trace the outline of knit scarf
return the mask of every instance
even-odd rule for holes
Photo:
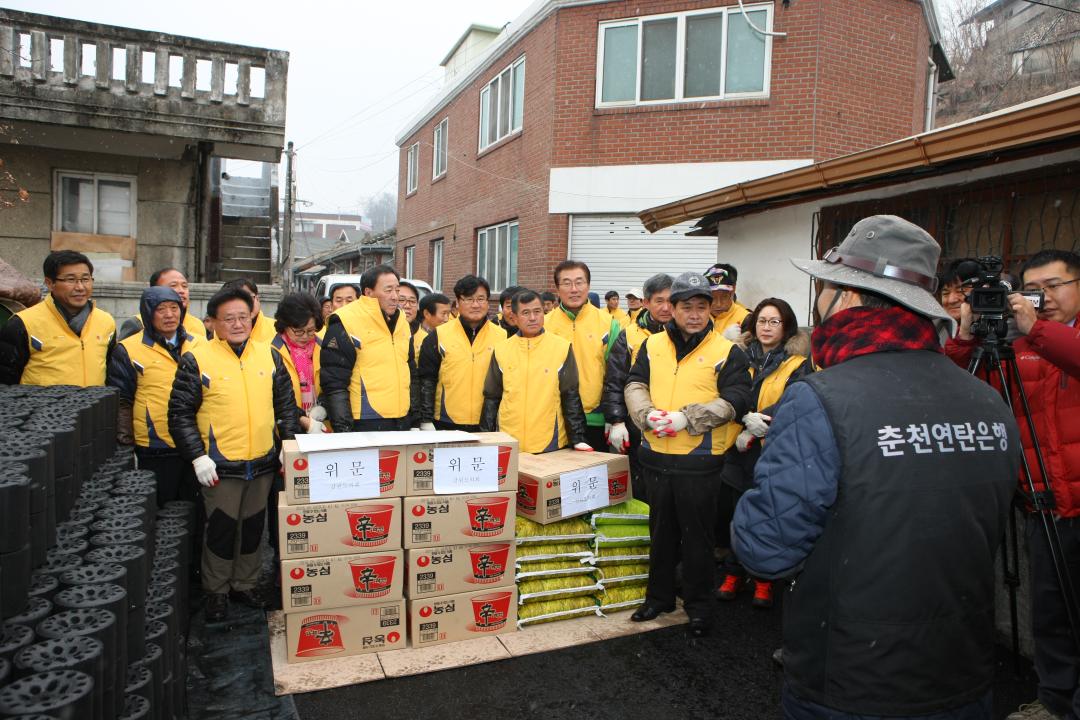
[[[855,307],[836,313],[814,329],[811,338],[813,360],[818,367],[827,368],[859,356],[880,352],[927,350],[938,352],[942,350],[935,327],[930,320],[903,307],[884,309]]]
[[[315,401],[314,394],[314,379],[313,356],[316,341],[313,339],[304,345],[298,345],[292,342],[286,333],[282,333],[282,337],[288,349],[297,373],[301,390],[301,406],[305,412],[313,406]]]

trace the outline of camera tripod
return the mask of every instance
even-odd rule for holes
[[[1071,637],[1076,647],[1080,649],[1080,606],[1077,601],[1076,588],[1062,550],[1062,544],[1054,512],[1055,505],[1027,396],[1018,368],[1014,349],[1006,339],[1007,325],[1003,316],[984,317],[972,325],[972,333],[979,341],[970,360],[968,371],[976,377],[982,369],[984,380],[991,384],[990,379],[996,376],[1002,397],[1015,414],[1011,389],[1015,388],[1032,442],[1035,457],[1045,489],[1038,490],[1025,452],[1021,446],[1021,466],[1025,487],[1017,491],[1010,513],[1009,524],[1009,541],[1002,555],[1003,574],[1009,593],[1011,630],[1014,660],[1019,675],[1019,639],[1017,601],[1017,589],[1020,584],[1016,511],[1028,503],[1039,517],[1068,615]]]

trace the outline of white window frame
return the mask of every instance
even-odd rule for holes
[[[516,271],[514,277],[510,277],[509,264],[507,267],[508,285],[504,286],[498,282],[498,277],[487,277],[486,267],[480,267],[480,250],[481,234],[483,234],[486,249],[494,248],[496,274],[500,265],[506,258],[500,257],[497,239],[499,228],[506,227],[507,247],[510,247],[511,228],[518,228],[518,252],[520,253],[521,242],[519,220],[513,220],[493,225],[477,228],[477,254],[476,259],[477,275],[486,279],[490,285],[492,293],[500,292],[509,286],[517,284]],[[488,235],[494,233],[496,240],[493,244],[488,238]]]
[[[732,14],[741,14],[739,5],[727,7],[716,7],[699,10],[643,16],[603,22],[598,25],[595,101],[596,108],[658,105],[731,99],[768,98],[770,94],[770,85],[772,50],[772,35],[765,35],[763,90],[759,92],[726,93],[728,20]],[[686,19],[694,16],[723,14],[720,56],[720,95],[685,97]],[[675,85],[675,97],[671,99],[641,100],[642,23],[671,18],[677,19]],[[637,27],[637,50],[635,72],[635,98],[631,100],[603,102],[603,68],[605,32],[608,28],[633,26]],[[771,32],[773,27],[774,7],[772,2],[745,5],[746,12],[766,11],[765,32]]]
[[[416,192],[418,185],[419,156],[420,144],[421,143],[417,142],[409,147],[407,155],[407,195]]]
[[[412,245],[405,248],[405,270],[404,277],[411,279],[415,277],[414,273],[415,265],[415,245]]]
[[[432,242],[431,252],[432,254],[432,286],[436,291],[441,291],[442,287],[442,280],[444,257],[443,258],[444,248],[444,243],[443,239],[439,239]]]
[[[478,149],[482,151],[497,144],[507,138],[521,132],[524,124],[524,99],[526,83],[525,73],[525,55],[522,55],[507,66],[500,69],[494,76],[479,92],[478,139]],[[487,103],[486,99],[493,89],[499,94],[496,98],[496,108],[500,108],[502,104],[502,86],[501,79],[506,70],[510,71],[511,94],[508,109],[509,116],[507,122],[508,130],[506,134],[500,136],[496,129],[496,138],[490,143],[486,143],[483,121],[484,108]],[[522,106],[522,117],[520,126],[514,127],[515,105],[513,94],[513,82],[514,70],[520,66],[523,75],[522,92],[519,101]],[[498,119],[496,115],[495,122],[498,128]],[[489,116],[488,123],[493,120]]]
[[[62,183],[64,178],[72,178],[82,180],[90,180],[94,182],[93,203],[93,219],[94,225],[93,232],[88,234],[97,235],[99,230],[98,193],[97,187],[99,181],[127,182],[130,187],[130,235],[125,236],[115,235],[110,235],[106,237],[137,237],[137,207],[138,197],[136,176],[61,170],[57,170],[54,174],[54,200],[53,227],[55,232],[75,232],[63,230],[63,204]]]
[[[438,179],[446,174],[448,167],[448,117],[442,120],[434,129],[433,136],[432,180]],[[442,164],[440,169],[440,159]]]

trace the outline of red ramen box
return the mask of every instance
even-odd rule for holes
[[[632,496],[628,457],[624,455],[594,452],[580,452],[567,449],[543,454],[520,453],[516,513],[533,521],[544,524],[585,514],[591,511],[626,501]]]
[[[516,545],[511,539],[505,542],[444,546],[406,550],[405,594],[412,599],[470,591],[485,586],[511,585],[515,579]]]
[[[402,503],[400,498],[381,499],[300,505],[279,505],[277,510],[279,522],[279,545],[282,561],[321,556],[382,552],[401,549]]]
[[[311,482],[329,483],[333,476],[348,478],[352,473],[352,464],[349,459],[350,451],[354,454],[366,451],[376,457],[373,463],[377,463],[378,491],[356,492],[355,497],[378,498],[402,497],[405,493],[405,484],[407,457],[407,448],[403,445],[372,446],[366,443],[376,442],[367,438],[344,443],[348,446],[316,452],[301,452],[297,440],[283,440],[285,489],[281,496],[288,505],[308,504],[312,502]],[[339,440],[351,436],[368,436],[372,433],[344,433],[325,435]],[[318,461],[325,457],[325,462]]]
[[[402,550],[384,552],[330,556],[282,561],[281,568],[282,609],[285,613],[306,612],[322,607],[341,607],[373,602],[401,599],[405,574],[404,557]]]
[[[418,599],[408,601],[409,630],[412,647],[422,647],[478,637],[498,635],[517,630],[517,591],[514,585],[493,588],[482,588],[463,593]]]
[[[515,534],[515,491],[493,493],[412,497],[405,500],[403,547],[408,548],[418,548],[460,543],[493,542],[512,540]]]
[[[403,600],[386,600],[357,606],[322,609],[286,614],[287,663],[296,663],[398,649],[406,647],[405,604]]]
[[[497,447],[497,459],[496,472],[499,491],[511,490],[516,486],[519,442],[509,434],[499,432],[481,433],[468,433],[478,441],[410,445],[408,449],[405,496],[420,496],[434,494],[434,476],[435,468],[434,455],[440,448],[465,450],[475,448]]]

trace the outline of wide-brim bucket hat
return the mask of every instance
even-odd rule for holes
[[[837,285],[876,292],[931,320],[946,338],[955,332],[955,322],[942,307],[936,296],[938,280],[936,274],[941,248],[931,235],[920,227],[899,217],[888,215],[876,215],[858,221],[839,246],[829,250],[821,260],[790,259],[795,267],[813,277]]]

